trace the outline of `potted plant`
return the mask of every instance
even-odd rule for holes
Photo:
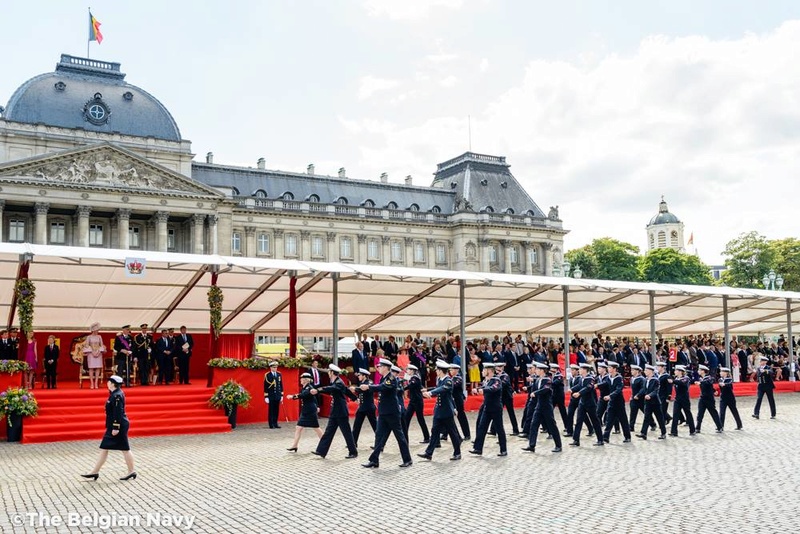
[[[38,404],[32,393],[30,393],[27,389],[19,387],[10,387],[6,391],[0,392],[0,419],[6,417],[7,433],[7,439],[9,442],[20,441],[22,434],[22,424],[24,416],[35,416],[38,412]]]
[[[238,406],[247,407],[251,399],[250,393],[240,384],[233,380],[228,380],[216,388],[215,392],[209,400],[209,404],[216,409],[223,408],[233,429],[236,427],[236,417]]]

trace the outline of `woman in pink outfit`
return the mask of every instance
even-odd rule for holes
[[[90,389],[97,389],[99,386],[99,382],[102,375],[103,360],[106,348],[103,344],[102,338],[99,334],[100,324],[96,322],[90,326],[91,334],[84,340],[83,354],[86,361],[90,376]]]
[[[382,377],[377,371],[380,359],[384,357],[384,353],[383,349],[378,349],[376,354],[373,359],[375,371],[373,381],[374,379],[374,384],[379,384]]]
[[[35,384],[35,379],[38,363],[38,357],[37,344],[34,338],[34,334],[32,331],[26,333],[27,341],[27,345],[25,358],[25,362],[29,365],[29,369],[27,372],[26,380],[28,389],[33,389]]]

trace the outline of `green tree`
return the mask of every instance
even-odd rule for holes
[[[581,248],[568,251],[564,256],[572,265],[572,271],[577,265],[581,268],[584,278],[589,278],[607,280],[635,281],[639,279],[637,265],[639,249],[634,245],[610,238],[606,237],[592,240],[592,243]]]
[[[765,237],[757,232],[751,231],[740,235],[727,243],[723,253],[727,270],[722,273],[722,282],[728,286],[758,288],[763,286],[762,281],[763,277],[773,265],[775,256],[775,249]]]
[[[639,274],[643,281],[663,283],[699,285],[713,285],[713,280],[708,266],[702,263],[697,256],[680,252],[670,248],[652,249],[639,259]]]
[[[773,257],[773,262],[771,266],[774,270],[784,278],[783,290],[796,291],[800,290],[800,240],[793,238],[785,238],[787,239],[773,240],[769,242]]]
[[[571,270],[574,274],[575,268],[580,268],[583,278],[597,279],[599,270],[596,258],[590,244],[581,248],[570,250],[565,255],[565,259],[571,263]]]

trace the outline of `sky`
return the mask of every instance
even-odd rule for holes
[[[797,176],[800,165],[800,62],[800,1],[692,0],[559,0],[306,0],[131,2],[96,0],[90,4],[104,37],[102,44],[91,43],[91,58],[120,62],[129,82],[154,94],[171,112],[199,161],[213,151],[216,163],[251,166],[264,156],[268,168],[301,172],[312,162],[318,173],[334,175],[343,166],[351,177],[377,180],[383,171],[397,184],[410,174],[416,185],[429,185],[437,164],[467,151],[505,156],[513,173],[544,211],[557,204],[566,229],[565,246],[569,251],[606,235],[646,248],[645,227],[663,195],[695,243],[688,248],[710,264],[721,263],[724,245],[742,232],[755,230],[771,238],[799,237],[800,219],[794,212],[800,193]],[[87,3],[68,0],[0,1],[0,51],[0,106],[28,78],[53,69],[61,52],[85,57],[88,33]]]

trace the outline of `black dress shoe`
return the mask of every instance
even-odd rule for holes
[[[611,433],[616,434],[620,434],[620,431],[619,430],[615,430]]]
[[[282,428],[278,425],[277,424],[274,428],[278,429]]]
[[[674,437],[678,437],[678,433],[669,433],[670,436]]]
[[[474,450],[467,451],[471,454],[476,455],[482,455],[482,451],[478,451],[473,449]]]
[[[430,440],[429,439],[425,439],[425,440],[418,442],[421,444],[426,444],[430,443]]]
[[[436,448],[442,448],[442,446],[441,442],[434,447]]]
[[[740,426],[741,427],[738,427],[734,430],[741,430],[744,428]]]
[[[554,453],[558,453],[562,452],[562,448],[560,447],[556,447],[550,452]]]
[[[691,436],[693,436],[697,434],[697,431],[692,431],[688,434]]]
[[[90,474],[84,474],[80,475],[81,477],[93,480],[97,480],[99,476],[99,473],[94,473]]]
[[[602,442],[597,442],[593,443],[593,446],[604,446],[604,443]]]
[[[312,454],[320,457],[324,459],[325,457],[326,456],[320,453],[315,450],[311,452]]]
[[[287,451],[292,452],[297,452],[298,448],[297,447],[293,447],[291,448],[287,448]]]
[[[636,437],[646,440],[647,438],[647,436],[643,434],[639,433],[635,434]]]
[[[667,437],[667,435],[665,434],[663,434],[661,435],[656,439],[662,440],[665,440]]]
[[[423,458],[427,460],[432,460],[432,456],[427,454],[427,453],[422,452],[424,453],[418,453],[417,456],[421,458]]]
[[[631,439],[629,438],[627,438],[623,440],[623,443],[630,443],[631,441]]]
[[[573,441],[569,443],[569,446],[578,447],[580,446],[580,443],[578,442]]]
[[[452,461],[456,461],[461,460],[461,454],[453,454],[455,455],[451,456],[449,460]]]
[[[716,433],[722,433],[723,431],[723,429],[722,428],[718,428],[717,430],[716,428]]]
[[[376,462],[369,461],[368,463],[364,464],[362,464],[362,467],[369,468],[378,468],[379,466],[380,465]]]
[[[519,434],[516,436],[523,439],[527,439],[529,437],[527,433],[521,433],[523,434]]]
[[[776,415],[775,417],[774,415],[769,418],[771,419],[776,419]]]
[[[508,455],[507,451],[502,451],[496,455],[499,457],[506,457]]]
[[[399,467],[403,468],[411,466],[413,462],[410,460],[399,465]]]
[[[137,473],[135,471],[130,473],[124,477],[123,477],[118,480],[125,481],[138,478],[137,477]]]
[[[531,452],[535,452],[535,447],[533,447],[527,446],[529,447],[525,447],[521,448],[522,451]]]
[[[345,457],[345,459],[353,459],[358,457],[358,455],[357,453],[353,454],[352,453]]]
[[[759,419],[759,415],[757,414],[753,414],[752,417],[756,419]]]
[[[470,435],[466,435],[468,436],[464,436],[463,441],[471,441],[472,439]]]
[[[698,428],[695,430],[695,434],[700,434],[701,432],[702,431]]]

